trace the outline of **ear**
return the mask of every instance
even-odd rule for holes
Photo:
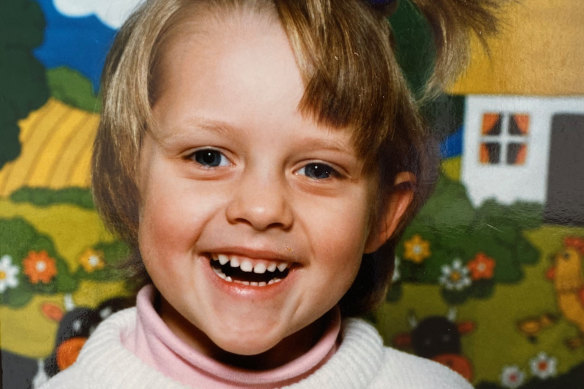
[[[386,241],[390,239],[413,199],[416,180],[415,176],[409,172],[401,172],[396,175],[394,183],[394,187],[380,215],[378,215],[376,225],[374,225],[367,240],[365,247],[365,253],[372,253],[379,249]]]

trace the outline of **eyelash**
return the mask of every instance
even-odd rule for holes
[[[213,168],[217,167],[228,166],[230,163],[229,159],[222,153],[216,149],[208,148],[193,151],[187,158],[206,168]],[[326,163],[318,162],[310,162],[305,165],[296,171],[296,174],[304,175],[309,178],[316,181],[334,178],[342,178],[342,175],[334,168]],[[207,159],[205,158],[211,158],[211,160]]]
[[[195,162],[204,167],[209,168],[213,168],[217,167],[228,166],[230,163],[229,159],[222,153],[220,151],[210,148],[206,148],[204,149],[197,150],[190,154],[187,158]],[[218,156],[219,160],[216,164],[214,160],[205,160],[205,158],[212,158],[217,159]]]
[[[324,163],[316,162],[312,162],[305,165],[297,171],[300,175],[304,171],[304,175],[311,179],[316,180],[323,180],[333,178],[342,178],[341,174],[335,169],[329,165]],[[327,177],[316,177],[321,174],[323,174]],[[310,176],[307,169],[310,171],[313,177]]]

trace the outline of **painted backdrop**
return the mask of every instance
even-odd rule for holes
[[[377,325],[387,344],[451,366],[479,388],[584,388],[584,122],[584,26],[584,4],[567,0],[529,0],[506,8],[502,34],[492,42],[489,57],[475,43],[470,69],[447,93],[425,107],[429,121],[442,138],[442,172],[436,193],[405,233],[398,249],[394,285],[380,309],[368,318]],[[0,340],[3,388],[33,387],[73,362],[86,337],[103,318],[128,305],[123,279],[114,266],[126,254],[126,247],[105,231],[94,209],[89,190],[89,161],[100,108],[98,91],[101,68],[116,31],[137,1],[93,0],[11,0],[0,3]],[[414,89],[421,84],[433,54],[427,29],[407,0],[403,0],[390,22],[398,36],[399,57]]]

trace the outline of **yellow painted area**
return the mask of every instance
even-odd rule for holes
[[[4,306],[0,306],[0,345],[6,350],[30,357],[39,358],[48,356],[54,346],[54,341],[57,329],[58,323],[46,317],[42,314],[41,307],[43,303],[51,303],[63,308],[63,295],[57,295],[45,296],[35,295],[28,305],[21,309],[14,309]]]
[[[87,182],[86,186],[90,186],[90,175],[89,175],[91,163],[91,153],[84,152],[85,149],[80,149],[80,154],[77,159],[77,165],[72,165],[69,170],[67,176],[64,176],[64,179],[69,182]],[[87,139],[89,140],[87,147],[90,151],[93,143],[93,137]]]
[[[441,169],[445,176],[452,180],[459,181],[461,172],[461,157],[454,157],[443,160],[441,163]]]
[[[18,123],[21,129],[20,138],[22,145],[21,155],[15,160],[6,164],[0,172],[0,196],[7,196],[15,190],[24,186],[57,189],[74,186],[81,187],[90,187],[89,169],[91,156],[92,144],[96,132],[99,119],[99,115],[73,108],[53,99],[49,99],[48,103],[38,110],[33,112],[25,119]]]
[[[505,94],[528,95],[573,95],[584,94],[584,50],[582,50],[584,39],[584,2],[569,0],[529,0],[509,3],[502,14],[502,33],[490,42],[491,57],[489,59],[475,39],[472,46],[473,53],[470,67],[464,76],[449,91],[456,94]]]
[[[77,291],[73,293],[73,300],[77,306],[87,306],[94,307],[107,299],[129,295],[127,290],[126,290],[122,281],[112,282],[100,282],[87,280],[82,283]],[[93,291],[92,293],[88,293],[88,291]]]

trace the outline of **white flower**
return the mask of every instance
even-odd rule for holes
[[[15,288],[18,284],[18,280],[17,275],[19,272],[19,268],[12,264],[12,257],[8,255],[3,255],[0,260],[0,293],[4,293],[8,287]]]
[[[524,372],[520,370],[518,366],[514,365],[510,366],[505,366],[502,371],[501,376],[501,383],[504,387],[512,389],[516,388],[523,384],[525,380],[525,376]]]
[[[394,269],[392,277],[392,283],[397,281],[400,279],[401,275],[399,271],[399,266],[401,261],[399,257],[397,255],[395,258]]]
[[[452,265],[443,265],[441,269],[443,274],[439,278],[439,283],[449,290],[455,290],[459,291],[471,285],[471,280],[469,274],[469,269],[465,266],[462,265],[462,261],[458,258],[453,261]]]
[[[555,375],[557,371],[557,359],[554,357],[548,356],[545,352],[541,352],[529,361],[530,367],[533,374],[534,375],[542,379],[546,379],[550,377]]]

